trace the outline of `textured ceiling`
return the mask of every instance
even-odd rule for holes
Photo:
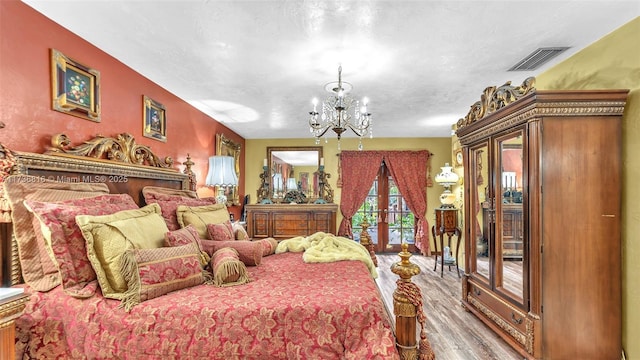
[[[338,64],[343,66],[343,79],[353,85],[353,95],[370,99],[369,109],[373,116],[375,137],[438,137],[450,135],[451,125],[464,116],[486,86],[504,84],[507,80],[518,85],[527,77],[536,75],[640,15],[640,1],[320,1],[316,0],[266,1],[55,1],[25,0],[27,4],[248,139],[309,137],[308,118],[312,97],[325,98],[324,84],[337,80]],[[569,49],[534,71],[506,72],[509,68],[539,47],[565,46]]]

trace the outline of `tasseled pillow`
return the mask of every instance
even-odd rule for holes
[[[219,286],[230,286],[243,284],[250,281],[245,264],[239,260],[238,252],[232,248],[226,247],[218,250],[214,253],[211,259],[211,265],[213,272],[213,284]]]

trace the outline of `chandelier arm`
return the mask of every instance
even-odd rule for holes
[[[348,124],[348,127],[359,137],[363,137],[366,133],[367,128],[360,130],[363,132],[361,132],[355,128],[350,124]]]
[[[320,138],[320,137],[324,136],[325,133],[331,128],[333,127],[329,125],[327,125],[324,129],[319,135],[315,135],[316,138]]]

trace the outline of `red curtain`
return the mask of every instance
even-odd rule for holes
[[[392,175],[409,208],[415,216],[416,222],[415,244],[423,255],[430,255],[430,250],[428,232],[428,223],[425,217],[427,209],[427,199],[426,195],[428,162],[431,155],[429,151],[424,150],[420,151],[341,151],[342,184],[341,201],[340,207],[343,217],[337,235],[353,238],[351,222],[353,216],[366,197],[379,169],[379,165],[384,160]]]
[[[341,151],[340,157],[342,172],[342,182],[341,201],[340,208],[343,218],[338,231],[338,235],[353,238],[351,222],[353,216],[366,197],[377,174],[383,158],[383,152],[377,151]]]
[[[430,255],[430,246],[428,234],[429,225],[425,217],[427,209],[427,198],[426,194],[427,180],[427,164],[431,153],[423,149],[423,151],[391,151],[385,152],[384,160],[395,182],[407,205],[414,215],[416,224],[415,241],[415,245],[423,255]]]

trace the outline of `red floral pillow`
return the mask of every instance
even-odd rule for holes
[[[121,257],[121,270],[125,277],[128,288],[124,295],[121,305],[126,311],[130,311],[133,307],[143,301],[155,298],[173,291],[202,284],[207,276],[211,281],[211,275],[205,276],[200,263],[199,254],[192,244],[179,246],[145,249],[127,249]]]
[[[43,243],[38,240],[33,227],[33,215],[24,205],[24,200],[29,200],[45,202],[55,202],[87,197],[91,197],[108,194],[109,190],[105,183],[84,183],[51,181],[39,176],[23,175],[9,175],[2,184],[5,196],[11,209],[11,217],[13,221],[13,233],[17,246],[22,278],[31,288],[37,291],[49,291],[60,284],[60,276],[57,266],[47,253]]]
[[[238,252],[239,259],[247,266],[255,266],[260,264],[263,256],[263,248],[261,243],[253,241],[239,240],[237,241],[211,241],[213,253],[225,247],[230,247],[234,249]]]
[[[224,241],[235,240],[233,228],[231,222],[227,220],[228,221],[218,224],[207,224],[206,226],[208,235],[211,240],[218,241]]]
[[[176,195],[171,195],[155,193],[143,193],[145,196],[145,201],[147,204],[156,203],[160,205],[162,217],[164,218],[168,228],[171,231],[180,229],[180,225],[177,219],[176,211],[178,207],[182,205],[187,206],[202,206],[214,204],[216,203],[215,198],[193,198]]]
[[[218,286],[229,286],[243,284],[250,281],[245,265],[239,258],[237,250],[227,247],[217,250],[213,255],[211,261],[213,272],[213,283]]]
[[[263,252],[263,257],[266,256],[270,255],[275,253],[278,243],[278,241],[273,238],[264,238],[264,239],[253,241],[254,242],[261,244]]]
[[[194,246],[201,255],[201,263],[204,267],[209,263],[210,259],[209,255],[203,250],[202,243],[197,231],[193,225],[188,225],[187,227],[172,231],[167,232],[165,236],[165,246],[172,247],[184,245],[190,245]]]
[[[105,215],[124,210],[137,209],[138,206],[128,194],[110,194],[95,197],[76,199],[53,203],[25,200],[25,205],[43,224],[49,228],[51,235],[51,249],[58,266],[61,278],[61,282],[65,291],[72,296],[82,298],[90,297],[94,294],[97,287],[97,281],[96,274],[87,256],[86,243],[81,231],[75,220],[76,215]]]

